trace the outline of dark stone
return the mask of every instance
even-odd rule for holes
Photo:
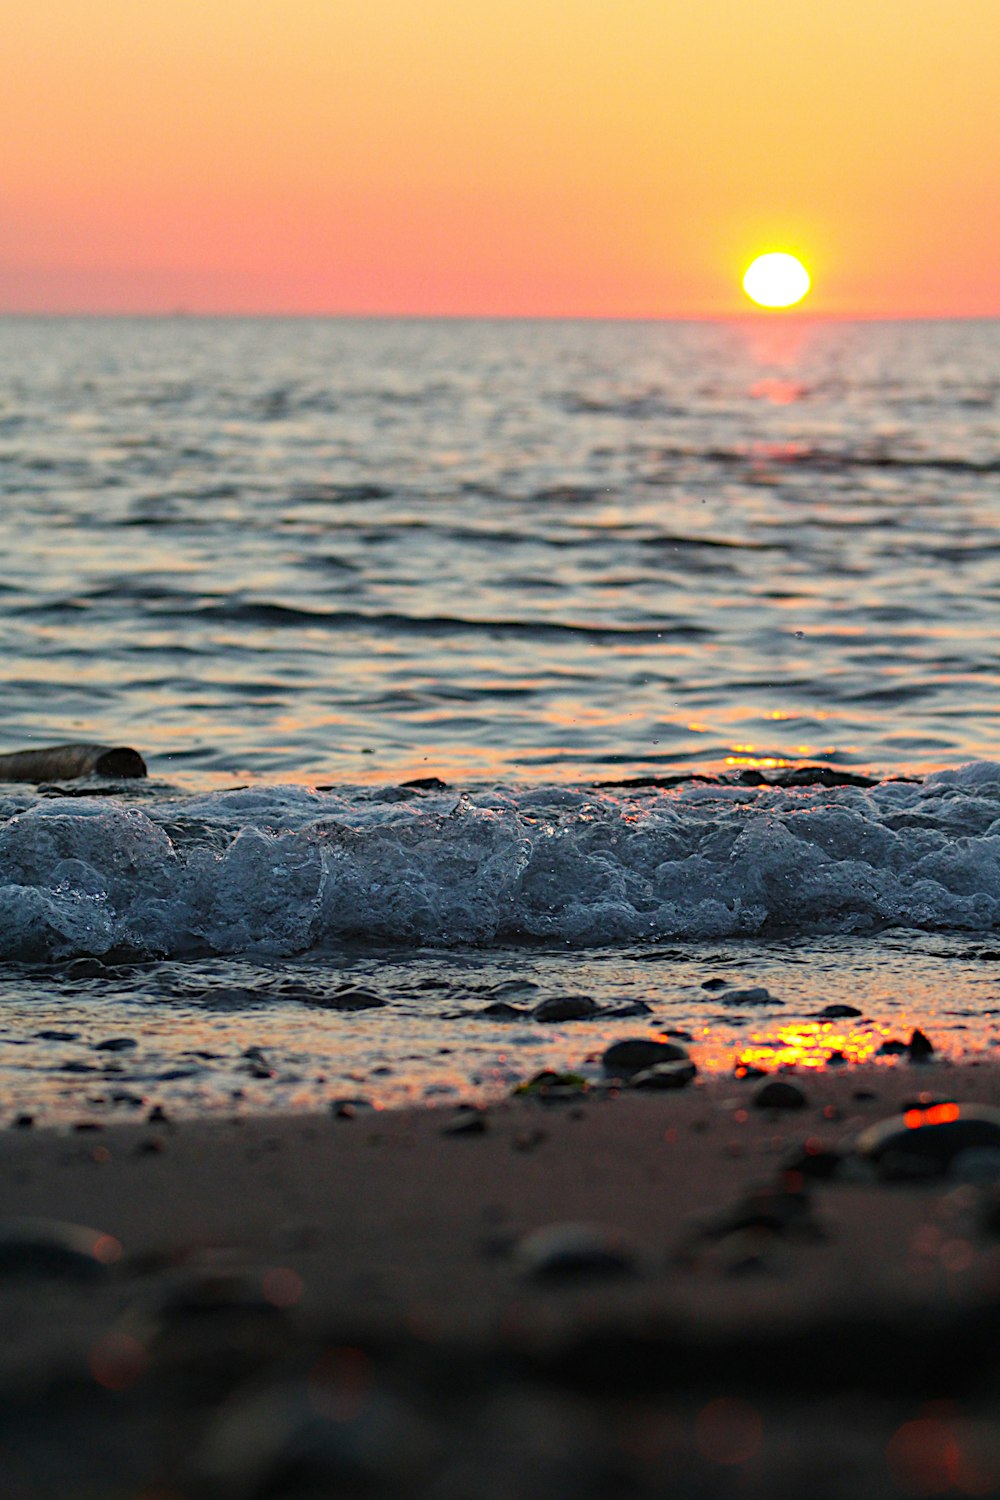
[[[170,1124],[169,1117],[161,1105],[157,1104],[152,1107],[147,1114],[146,1118],[149,1123],[162,1124]]]
[[[738,1064],[734,1070],[734,1076],[742,1081],[752,1081],[767,1077],[767,1070],[761,1068],[752,1064]]]
[[[560,1073],[546,1068],[513,1089],[514,1097],[532,1096],[546,1102],[556,1102],[560,1100],[576,1099],[588,1090],[589,1086],[585,1078],[580,1075],[572,1073]]]
[[[753,1103],[755,1107],[762,1109],[797,1110],[805,1107],[808,1101],[804,1091],[793,1083],[784,1080],[772,1079],[758,1086],[753,1095]]]
[[[619,1231],[596,1225],[567,1223],[545,1226],[526,1235],[516,1248],[515,1257],[519,1272],[528,1279],[549,1283],[574,1282],[594,1278],[618,1278],[635,1276],[640,1269],[641,1251]]]
[[[0,1221],[0,1274],[48,1276],[84,1281],[94,1281],[104,1278],[121,1253],[121,1245],[113,1237],[100,1231],[67,1222],[38,1218],[14,1218]]]
[[[721,1002],[727,1006],[735,1007],[749,1005],[766,1005],[779,1006],[785,1003],[774,996],[764,987],[749,987],[744,989],[731,990],[720,996]]]
[[[75,958],[66,965],[62,972],[62,977],[71,980],[101,978],[107,975],[109,969],[99,958],[91,956]]]
[[[533,1012],[530,1008],[514,1006],[505,1001],[495,1001],[486,1005],[480,1010],[470,1014],[502,1021],[514,1021],[532,1016]]]
[[[716,991],[724,989],[728,987],[729,981],[720,977],[714,977],[702,982],[701,986],[704,990],[711,991]]]
[[[785,1173],[796,1173],[805,1178],[816,1180],[829,1180],[837,1174],[843,1160],[843,1155],[837,1148],[817,1138],[809,1138],[799,1147],[792,1150],[785,1159],[784,1168]]]
[[[627,1083],[629,1088],[654,1091],[659,1090],[677,1090],[684,1087],[693,1080],[697,1073],[697,1067],[689,1058],[676,1061],[661,1063],[633,1074]]]
[[[138,1045],[137,1041],[130,1037],[114,1037],[95,1043],[94,1050],[112,1052],[120,1052],[135,1049]]]
[[[837,1049],[830,1052],[827,1058],[827,1064],[831,1066],[839,1066],[847,1064],[849,1060],[845,1053],[841,1050]]]
[[[448,789],[448,783],[436,776],[414,778],[399,784],[405,788],[411,788],[416,790],[431,791]]]
[[[676,1043],[645,1038],[627,1038],[610,1045],[602,1055],[602,1067],[609,1076],[625,1078],[658,1065],[688,1060],[687,1050]]]
[[[966,1151],[982,1149],[1000,1150],[1000,1110],[983,1105],[944,1103],[908,1111],[879,1122],[862,1132],[854,1146],[859,1156],[876,1164],[885,1179],[902,1181],[945,1175],[957,1156]]]
[[[384,1007],[388,1003],[372,990],[363,986],[347,985],[329,994],[314,994],[306,1003],[319,1008],[350,1011]]]
[[[735,1204],[712,1215],[703,1223],[698,1238],[714,1240],[746,1231],[757,1231],[779,1236],[804,1234],[815,1239],[820,1232],[813,1216],[811,1201],[801,1187],[792,1188],[782,1183],[767,1185],[751,1190]]]
[[[902,1055],[906,1053],[908,1049],[907,1044],[898,1039],[890,1038],[881,1044],[876,1055],[897,1056]]]
[[[11,1128],[18,1129],[31,1129],[34,1125],[34,1115],[23,1113],[15,1117],[11,1124]]]
[[[362,1096],[346,1098],[333,1099],[330,1104],[331,1111],[335,1118],[348,1120],[355,1118],[359,1110],[369,1109],[373,1107],[370,1100]]]
[[[913,1029],[908,1045],[908,1049],[911,1061],[916,1062],[923,1061],[929,1058],[935,1051],[934,1045],[926,1035],[919,1029]]]
[[[486,1118],[483,1112],[475,1108],[467,1108],[460,1111],[442,1126],[442,1133],[451,1136],[463,1136],[482,1135],[487,1133],[488,1127]]]
[[[56,1042],[72,1042],[78,1040],[80,1034],[76,1032],[53,1030],[44,1030],[34,1033],[37,1039]]]
[[[838,1019],[855,1018],[862,1015],[862,1011],[853,1005],[838,1003],[830,1003],[817,1012],[817,1019]]]
[[[652,1007],[641,1000],[626,1002],[605,1010],[604,1014],[606,1018],[620,1019],[644,1016],[652,1014]]]
[[[543,1023],[555,1023],[589,1019],[599,1013],[600,1008],[591,997],[583,995],[572,995],[549,998],[536,1006],[531,1013],[535,1021]]]

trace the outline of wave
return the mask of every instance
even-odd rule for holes
[[[16,961],[59,960],[79,955],[179,956],[253,954],[289,955],[353,945],[489,946],[528,943],[593,947],[684,939],[875,931],[888,927],[986,932],[1000,927],[1000,765],[982,763],[930,776],[924,783],[886,782],[870,787],[759,787],[690,783],[672,789],[510,788],[461,794],[429,784],[386,801],[386,789],[254,788],[138,804],[105,798],[52,801],[23,794],[0,801],[0,956]]]

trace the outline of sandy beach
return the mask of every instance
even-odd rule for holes
[[[1000,1069],[903,1064],[779,1079],[802,1093],[800,1107],[762,1108],[757,1091],[775,1079],[716,1079],[679,1090],[528,1094],[478,1110],[377,1111],[336,1105],[323,1115],[188,1121],[163,1118],[101,1129],[7,1129],[2,1138],[3,1418],[0,1433],[4,1496],[282,1497],[342,1494],[431,1496],[992,1494],[1000,1485],[1000,1425],[995,1418],[1000,1322],[1000,1251],[994,1150],[972,1130],[970,1151],[864,1160],[853,1147],[864,1130],[907,1109],[913,1138],[969,1128],[968,1104],[1000,1104]]]

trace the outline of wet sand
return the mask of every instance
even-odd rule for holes
[[[801,1109],[757,1108],[754,1080],[717,1080],[676,1091],[512,1098],[479,1114],[437,1110],[145,1122],[96,1130],[7,1130],[0,1141],[2,1318],[0,1449],[4,1496],[156,1497],[428,1496],[771,1495],[885,1496],[1000,1493],[1000,1218],[990,1149],[963,1156],[948,1174],[889,1181],[849,1152],[860,1131],[906,1105],[934,1109],[936,1099],[1000,1106],[1000,1068],[902,1065],[791,1078],[807,1098]],[[81,1239],[27,1222],[39,1218],[91,1228]]]

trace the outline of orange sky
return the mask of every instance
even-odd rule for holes
[[[870,316],[1000,314],[1000,0],[258,0],[0,0],[0,310],[246,311],[645,316],[715,315],[747,309],[739,278],[751,255],[773,247],[800,252],[814,276],[811,312]]]

